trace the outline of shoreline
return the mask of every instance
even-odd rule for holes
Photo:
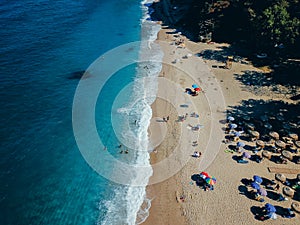
[[[216,191],[205,192],[192,184],[191,175],[201,172],[199,162],[204,158],[196,159],[192,158],[188,162],[178,173],[162,182],[152,185],[148,185],[146,189],[147,197],[152,200],[149,212],[151,214],[142,225],[159,224],[237,224],[260,224],[260,221],[254,220],[253,215],[249,210],[253,205],[263,205],[254,201],[248,201],[239,193],[240,181],[242,177],[251,177],[254,173],[259,174],[270,179],[274,179],[272,175],[266,170],[267,166],[274,166],[274,163],[268,162],[261,164],[254,164],[244,167],[233,162],[232,155],[224,152],[226,145],[221,143],[224,138],[224,133],[221,138],[217,138],[213,141],[220,145],[216,157],[212,159],[213,163],[206,166],[206,171],[217,177]],[[212,80],[215,77],[220,85],[225,101],[227,111],[229,106],[239,106],[241,101],[248,99],[265,100],[283,100],[288,103],[294,103],[281,93],[274,93],[270,92],[267,96],[262,94],[258,95],[250,90],[245,89],[243,84],[236,80],[236,74],[240,74],[244,71],[248,70],[261,72],[260,70],[252,66],[251,63],[243,64],[239,62],[234,62],[231,70],[220,69],[221,63],[213,60],[203,60],[210,71]],[[152,165],[162,160],[172,152],[172,147],[174,144],[174,136],[167,136],[161,144],[150,155]],[[170,121],[176,121],[178,114],[165,102],[157,98],[152,105],[153,117],[164,117],[170,114]],[[225,44],[216,44],[195,43],[181,36],[185,41],[186,47],[193,55],[206,50],[220,51]],[[171,69],[164,66],[159,77],[166,77],[176,82],[183,87],[192,84],[181,80],[183,76]],[[168,29],[162,28],[158,35],[158,40],[172,42],[173,35],[167,34]],[[169,130],[177,130],[177,133],[187,127],[175,122],[171,123],[167,122],[168,131],[172,134]],[[211,129],[213,133],[219,130],[205,126],[198,140],[207,138],[206,131]],[[173,57],[172,52],[165,48],[163,48],[166,57]],[[279,220],[288,224],[296,224],[296,219],[292,220]],[[183,64],[178,67],[184,66],[191,58],[183,60]],[[210,122],[209,119],[199,116],[204,119],[200,122]],[[288,208],[290,201],[282,204]],[[191,145],[190,140],[184,143],[184,145]],[[263,223],[272,224],[271,219]],[[206,151],[199,146],[200,151]],[[205,91],[209,90],[204,84]],[[227,116],[222,114],[224,120]],[[231,215],[223,217],[219,215]],[[203,145],[205,149],[205,141]],[[180,198],[183,197],[184,201]]]
[[[214,104],[209,102],[206,93],[202,92],[198,96],[194,97],[184,94],[183,100],[176,103],[177,107],[181,104],[186,104],[190,107],[183,109],[174,107],[168,102],[158,98],[152,105],[153,118],[161,118],[169,115],[171,120],[167,122],[168,133],[162,143],[150,155],[151,161],[151,165],[155,164],[167,158],[176,151],[177,144],[184,150],[174,154],[181,154],[182,158],[187,157],[187,161],[182,166],[183,169],[179,171],[171,177],[166,179],[161,182],[147,187],[148,198],[153,199],[150,211],[150,215],[143,224],[188,224],[184,215],[186,214],[183,203],[193,198],[191,192],[187,191],[182,188],[182,177],[185,177],[185,185],[190,185],[190,168],[186,169],[185,167],[193,167],[199,169],[207,167],[210,162],[214,159],[215,155],[207,154],[207,145],[210,138],[212,127],[212,117],[222,118],[224,109],[218,113]],[[162,70],[159,76],[170,80],[181,87],[182,91],[171,94],[166,91],[170,98],[174,97],[178,100],[184,91],[184,88],[190,86],[194,83],[202,84],[208,93],[212,91],[206,87],[212,82],[217,85],[210,71],[205,64],[195,57],[192,59],[184,57],[189,51],[185,48],[177,48],[177,46],[170,46],[170,42],[169,38],[173,36],[166,33],[171,30],[162,29],[158,35],[158,40],[164,52],[164,61]],[[205,118],[201,120],[188,116],[187,120],[181,123],[177,121],[178,116],[191,113],[196,111],[200,118]],[[191,157],[194,151],[201,148],[202,155],[202,159],[196,159]],[[200,123],[204,128],[197,132],[193,132],[189,126]],[[161,214],[166,206],[172,214],[158,216],[155,215]],[[172,62],[175,56],[183,60],[175,66]],[[205,74],[200,80],[197,70]],[[192,141],[196,141],[200,144],[196,147],[192,146]],[[180,164],[181,159],[175,160],[172,163]],[[176,138],[183,137],[180,141],[180,143],[176,143]],[[165,169],[170,170],[173,165],[167,165]],[[221,136],[221,126],[217,135]],[[192,67],[196,62],[200,66]],[[156,175],[154,170],[154,174],[149,183]],[[164,87],[157,88],[161,91]],[[211,115],[213,111],[216,115]],[[196,169],[193,173],[197,173]],[[213,97],[218,97],[212,94]],[[217,144],[217,150],[219,145]]]

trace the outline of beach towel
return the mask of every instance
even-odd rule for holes
[[[247,164],[248,162],[248,161],[241,159],[236,162],[243,164]]]
[[[224,152],[227,153],[234,153],[236,151],[229,149],[225,149]]]

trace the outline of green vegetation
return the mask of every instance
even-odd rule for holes
[[[256,51],[265,52],[272,54],[282,55],[288,52],[293,56],[299,56],[300,46],[300,5],[299,0],[221,0],[217,1],[213,0],[193,0],[187,13],[177,23],[190,33],[202,40],[208,40],[211,36],[213,41],[223,41],[231,43],[241,42],[245,44],[250,48]],[[186,4],[181,0],[174,0],[171,2],[175,5]]]
[[[159,2],[155,2],[152,6],[155,11],[151,16],[153,20],[157,20],[161,21],[170,28],[178,29],[191,40],[207,42],[210,41],[231,43],[230,47],[222,51],[224,57],[235,54],[246,58],[251,61],[256,66],[263,68],[270,73],[271,78],[278,83],[290,85],[300,85],[300,78],[299,80],[300,69],[300,0],[160,0]]]

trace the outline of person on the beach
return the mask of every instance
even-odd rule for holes
[[[283,158],[283,157],[281,154],[280,157],[279,155],[275,161],[277,164],[287,164],[287,160]]]
[[[256,155],[252,155],[251,158],[253,160],[257,162],[257,163],[261,163],[263,161],[263,157],[259,155],[255,154]]]
[[[166,119],[167,119],[167,120],[168,122],[170,118],[169,117],[168,115]]]
[[[274,189],[276,191],[278,191],[280,188],[280,186],[278,182]]]
[[[201,152],[196,151],[193,153],[193,157],[198,158],[201,156]]]
[[[291,208],[288,208],[284,210],[282,214],[282,217],[285,218],[294,218],[296,216],[294,212],[293,212]]]
[[[192,146],[194,147],[198,146],[198,144],[197,139],[195,142],[194,140]]]
[[[257,193],[255,193],[254,196],[254,198],[256,201],[263,202],[265,201],[264,198]]]
[[[235,124],[231,123],[230,125],[229,123],[225,129],[225,133],[228,134],[234,129],[238,127],[237,124]]]
[[[235,132],[230,134],[229,139],[227,142],[232,141],[236,142],[240,140],[241,133],[237,131]]]
[[[207,191],[212,190],[210,191],[214,190],[214,186],[209,184],[205,183],[203,187],[205,191]]]
[[[188,115],[188,114],[187,112],[184,116],[184,120],[186,120]]]
[[[262,183],[265,185],[266,189],[275,190],[274,186],[276,183],[272,180],[267,180]]]
[[[179,121],[182,122],[184,121],[184,116],[179,116]]]
[[[284,197],[281,193],[276,193],[276,198],[275,196],[276,199],[275,200],[279,202],[283,201],[287,201],[288,199]]]

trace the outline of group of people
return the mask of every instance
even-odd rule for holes
[[[243,182],[246,186],[250,186],[252,190],[249,193],[251,198],[255,200],[260,202],[264,202],[265,201],[264,196],[267,196],[273,200],[277,201],[278,202],[285,201],[289,200],[282,194],[277,191],[280,190],[280,184],[274,180],[270,180],[256,175],[254,175],[252,180],[247,180],[247,183]],[[287,218],[293,218],[295,215],[294,211],[290,208],[284,208],[280,206],[274,206],[270,203],[266,203],[264,207],[262,207],[262,209],[260,213],[256,214],[257,219],[262,220],[273,219],[277,219],[277,214],[280,214],[282,217]],[[265,189],[262,187],[264,185]]]
[[[196,158],[200,158],[202,153],[198,151],[195,151],[192,156]]]
[[[214,185],[216,182],[216,178],[212,176],[210,176],[206,171],[205,173],[204,171],[199,174],[199,179],[196,181],[197,185],[202,187],[204,191],[213,191],[214,189]]]
[[[163,117],[163,120],[164,122],[168,122],[170,118],[168,115],[167,117]]]
[[[124,149],[121,149],[122,148],[122,144],[121,144],[117,147],[122,150],[119,150],[121,151],[118,153],[123,154],[123,153],[128,154],[129,153],[128,149],[123,150]]]

